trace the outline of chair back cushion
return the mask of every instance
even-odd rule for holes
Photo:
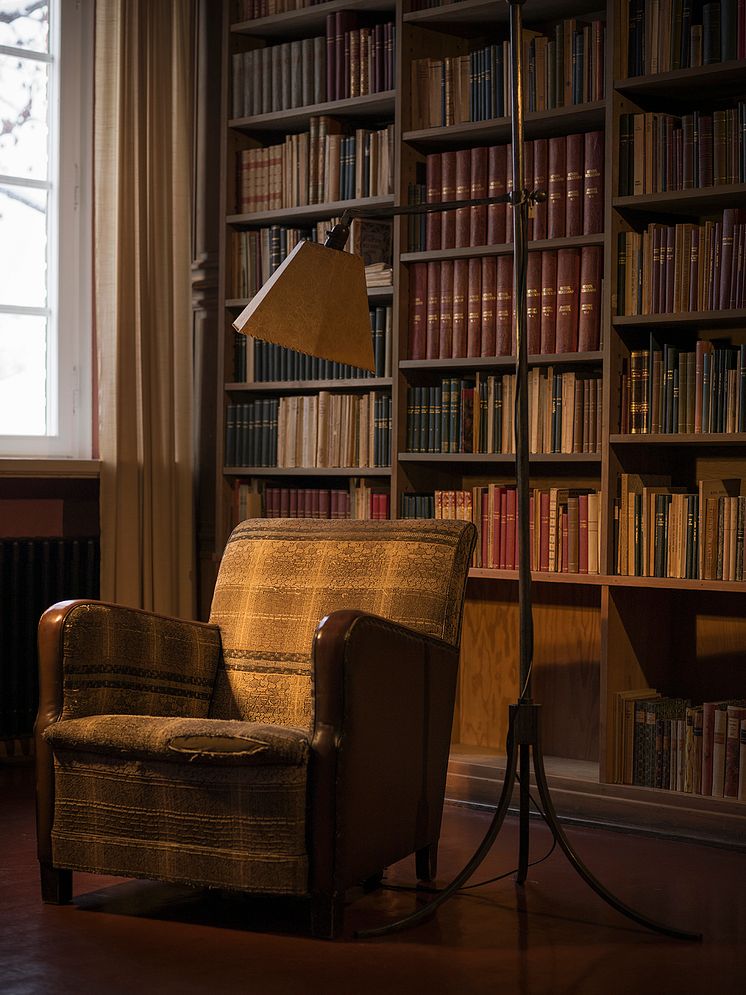
[[[476,530],[471,523],[452,521],[253,520],[242,522],[231,534],[220,566],[209,620],[220,627],[223,655],[210,712],[213,717],[310,728],[313,720],[311,651],[314,633],[321,619],[337,609],[357,609],[375,614],[459,645],[465,583]]]

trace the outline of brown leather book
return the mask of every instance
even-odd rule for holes
[[[532,183],[534,170],[534,145],[533,141],[528,141],[524,143],[524,189],[530,189]],[[534,231],[534,219],[529,215],[527,231],[527,238],[530,240],[535,238]]]
[[[452,201],[456,199],[456,151],[446,151],[441,154],[441,202]],[[441,241],[440,248],[454,248],[456,244],[455,236],[456,232],[456,210],[441,213]]]
[[[488,149],[484,147],[471,149],[470,196],[473,200],[487,197],[488,177]],[[470,207],[470,223],[469,246],[482,246],[486,244],[487,232],[487,205]]]
[[[583,134],[573,134],[566,137],[566,206],[565,210],[566,224],[565,236],[578,236],[583,234],[584,171],[584,152],[585,140]]]
[[[467,357],[467,319],[468,297],[468,259],[456,259],[454,263],[453,298],[452,337],[452,358],[458,358]]]
[[[408,355],[410,359],[426,359],[427,299],[427,262],[416,262],[410,267],[409,308],[409,344]]]
[[[556,337],[556,353],[577,352],[578,344],[578,319],[579,297],[580,253],[578,249],[559,249],[557,256]]]
[[[527,323],[526,327],[527,339],[527,346],[529,355],[538,355],[541,350],[541,300],[542,278],[542,252],[529,252],[528,257],[527,282]]]
[[[600,347],[601,298],[601,273],[602,251],[601,246],[584,246],[581,251],[578,330],[578,348],[579,352],[597,351]]]
[[[441,305],[440,284],[440,262],[436,261],[427,262],[427,294],[426,298],[427,306],[426,341],[426,359],[438,359],[440,332],[440,309]]]
[[[440,310],[438,358],[448,358],[452,357],[453,311],[453,296],[454,264],[452,260],[441,260],[440,265]]]
[[[548,174],[547,231],[547,238],[561,238],[565,236],[566,175],[566,136],[549,138],[548,143]]]
[[[468,260],[467,326],[467,357],[479,357],[481,350],[481,259],[476,257]]]
[[[554,354],[556,343],[556,290],[557,268],[557,253],[553,250],[546,250],[541,253],[542,260],[541,279],[541,319],[540,352],[545,355]]]
[[[466,200],[470,199],[471,183],[471,149],[466,149],[456,152],[456,181],[455,200]],[[471,207],[466,207],[455,210],[455,247],[468,247],[470,243],[470,223]]]
[[[548,139],[534,139],[533,166],[533,189],[547,193],[548,177]],[[545,239],[547,235],[547,200],[534,206],[533,236],[535,240]]]
[[[427,203],[440,203],[442,194],[442,183],[441,172],[442,158],[440,153],[432,153],[426,157],[426,195]],[[442,213],[435,211],[426,215],[426,239],[425,248],[429,250],[440,249],[441,245]]]
[[[490,147],[488,151],[488,197],[503,196],[506,192],[507,164],[506,145]],[[506,233],[506,204],[497,204],[488,206],[487,213],[487,230],[486,245],[504,244],[507,240]]]
[[[496,301],[496,283],[497,261],[495,256],[484,256],[481,261],[481,301],[482,305],[481,320],[481,346],[480,355],[485,356],[495,356],[496,336],[495,309]]]
[[[603,230],[603,206],[604,186],[603,173],[604,151],[604,131],[593,131],[585,134],[584,145],[584,195],[583,218],[583,235],[599,233]]]
[[[513,351],[513,278],[512,255],[497,256],[496,297],[495,315],[496,323],[496,356],[511,355]]]

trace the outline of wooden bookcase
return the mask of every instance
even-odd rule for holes
[[[515,481],[514,457],[502,455],[407,453],[406,449],[407,386],[436,382],[439,375],[509,371],[510,357],[416,360],[407,357],[410,267],[416,262],[506,254],[510,245],[410,252],[406,219],[393,221],[393,287],[371,291],[371,303],[391,303],[393,376],[369,381],[238,383],[233,376],[233,319],[247,301],[236,298],[229,282],[229,235],[238,229],[275,223],[299,225],[338,215],[345,206],[405,202],[429,152],[510,142],[508,118],[410,131],[411,60],[462,53],[472,41],[508,37],[508,6],[495,0],[465,0],[410,12],[408,0],[336,0],[252,21],[237,21],[235,0],[225,0],[221,123],[215,127],[223,146],[221,186],[225,221],[221,238],[220,307],[225,319],[218,360],[219,404],[217,434],[217,556],[232,527],[233,488],[237,479],[280,480],[304,486],[367,476],[390,487],[392,517],[397,516],[401,494]],[[746,309],[632,317],[617,315],[617,234],[660,219],[698,219],[746,202],[746,184],[628,197],[617,196],[620,115],[637,111],[705,109],[746,97],[746,62],[731,62],[626,79],[620,40],[627,5],[620,0],[535,0],[522,7],[526,27],[549,28],[566,17],[600,17],[606,20],[605,99],[525,115],[526,139],[604,130],[604,228],[601,234],[533,242],[531,250],[601,245],[603,253],[601,348],[596,352],[531,357],[530,364],[600,371],[604,382],[600,453],[531,456],[532,486],[589,487],[603,492],[599,574],[534,573],[535,631],[534,698],[543,705],[544,750],[558,810],[567,816],[746,846],[746,804],[735,800],[613,783],[614,694],[651,685],[667,696],[686,695],[696,702],[746,695],[746,582],[688,580],[614,575],[613,503],[620,473],[669,472],[676,481],[694,488],[701,477],[746,477],[746,434],[621,435],[619,381],[623,362],[653,331],[691,344],[700,336],[728,335],[735,345],[746,341]],[[326,388],[391,392],[393,456],[391,469],[261,469],[224,466],[225,412],[229,402],[250,397],[313,392]],[[395,86],[391,92],[236,119],[231,117],[231,54],[256,46],[323,34],[326,14],[341,11],[387,12],[396,23]],[[328,114],[367,126],[371,122],[394,121],[394,188],[391,196],[242,215],[235,210],[235,156],[239,149],[276,142],[279,135],[303,130],[312,114]],[[508,709],[519,693],[517,575],[514,571],[473,568],[468,585],[449,795],[463,801],[494,804],[498,795]]]

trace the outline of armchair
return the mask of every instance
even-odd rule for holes
[[[415,852],[417,877],[429,881],[435,872],[456,681],[464,590],[476,530],[470,523],[446,521],[389,522],[249,520],[233,530],[220,565],[209,623],[186,622],[100,602],[67,601],[49,608],[40,621],[40,703],[36,726],[38,852],[44,902],[69,902],[74,869],[259,893],[309,896],[313,935],[332,937],[342,928],[345,889],[379,874],[389,864]]]

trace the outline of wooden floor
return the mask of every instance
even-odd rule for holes
[[[334,943],[312,940],[306,933],[303,903],[261,902],[158,884],[78,874],[74,880],[74,904],[60,908],[41,905],[38,891],[31,770],[0,767],[0,892],[5,918],[0,934],[0,991],[5,995],[117,995],[250,993],[254,995],[350,995],[415,993],[571,995],[674,995],[746,992],[746,856],[729,850],[599,830],[570,829],[571,841],[596,875],[624,901],[652,917],[705,935],[701,943],[678,942],[643,930],[610,909],[587,888],[558,850],[532,869],[522,889],[510,878],[451,898],[425,925],[384,939],[356,941],[353,930],[388,922],[414,908],[419,898],[405,888],[413,883],[413,861],[390,868],[381,891],[350,896],[346,937]],[[478,811],[447,805],[441,851],[441,883],[465,863],[485,831],[490,816]],[[513,869],[517,851],[516,821],[510,817],[476,879],[481,880]],[[551,846],[550,833],[536,821],[531,828],[532,859],[541,857]]]

